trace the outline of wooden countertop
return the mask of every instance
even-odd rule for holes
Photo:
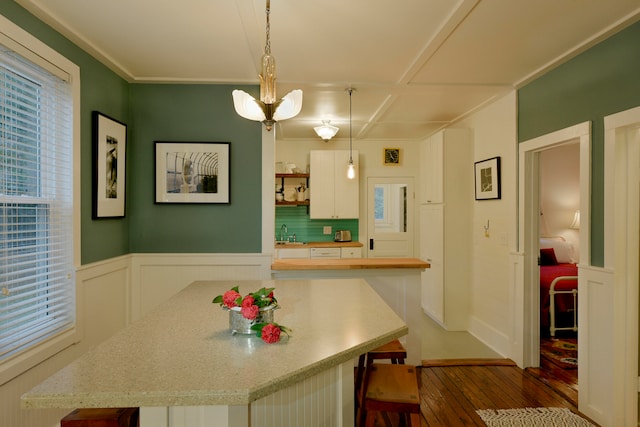
[[[310,242],[302,244],[275,244],[275,249],[292,249],[317,248],[323,248],[346,247],[362,247],[363,245],[361,242],[354,241],[350,242]]]
[[[408,333],[408,327],[364,279],[315,279],[311,280],[200,281],[195,282],[147,315],[88,352],[22,396],[21,403],[23,408],[82,408],[105,407],[241,405],[249,403],[329,369],[352,360],[361,354]],[[267,344],[254,335],[230,335],[227,311],[211,303],[212,298],[237,285],[243,295],[264,287],[274,287],[280,306],[275,313],[275,321],[292,329],[292,336],[274,344]]]
[[[271,270],[342,270],[365,269],[423,269],[430,268],[430,264],[417,258],[350,258],[348,259],[279,259],[274,261],[271,266]]]

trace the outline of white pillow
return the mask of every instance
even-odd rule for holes
[[[549,238],[540,238],[540,249],[553,248],[558,263],[575,263],[574,252],[573,246],[569,243],[565,241],[557,239]]]

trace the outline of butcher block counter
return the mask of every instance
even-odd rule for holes
[[[423,270],[430,267],[428,263],[416,258],[356,258],[354,259],[280,259],[273,262],[271,267],[273,271],[296,270],[343,270],[366,269],[416,269]]]

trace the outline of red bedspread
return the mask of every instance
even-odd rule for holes
[[[541,312],[540,321],[542,326],[549,326],[549,312],[550,300],[549,293],[551,282],[556,278],[560,276],[578,276],[577,264],[558,264],[556,265],[546,265],[540,266],[540,294]],[[573,298],[571,294],[561,294],[556,296],[556,314],[567,310],[573,307]],[[568,290],[577,289],[578,284],[576,280],[564,280],[557,283],[555,290]]]

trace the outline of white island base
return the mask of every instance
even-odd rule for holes
[[[354,391],[353,362],[349,361],[310,378],[246,405],[222,406],[140,407],[141,427],[224,427],[249,426],[254,427],[303,426],[354,426]]]

